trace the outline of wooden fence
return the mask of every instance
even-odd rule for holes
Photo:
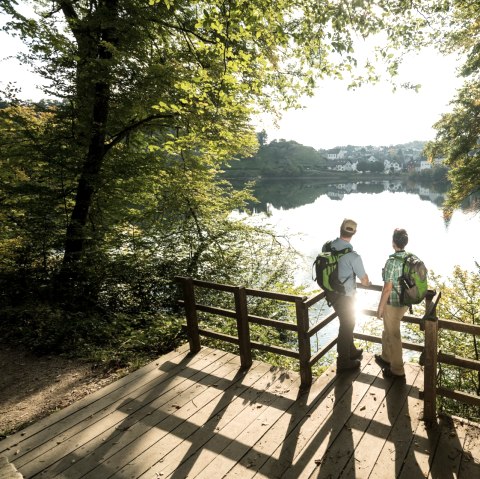
[[[336,338],[312,355],[311,338],[337,317],[335,312],[311,326],[309,318],[309,309],[317,303],[325,298],[325,293],[321,292],[308,297],[259,290],[192,279],[185,277],[177,277],[183,288],[183,299],[179,303],[184,306],[187,322],[186,327],[191,353],[200,351],[200,337],[202,336],[238,345],[242,368],[249,368],[252,362],[252,349],[269,352],[298,359],[302,386],[307,388],[312,382],[312,368],[337,342]],[[445,354],[438,350],[438,332],[440,328],[476,335],[480,335],[480,326],[471,325],[437,318],[436,310],[442,293],[429,290],[425,302],[425,314],[421,317],[405,315],[403,321],[419,325],[424,334],[424,345],[402,341],[403,348],[421,352],[420,364],[424,366],[424,389],[422,395],[424,402],[424,421],[433,421],[436,417],[436,401],[437,395],[454,399],[462,402],[480,407],[480,397],[465,393],[437,386],[437,373],[439,363],[457,366],[480,372],[480,361]],[[295,321],[282,321],[249,314],[247,297],[263,298],[291,303],[295,304]],[[250,336],[250,324],[256,324],[296,333],[298,350],[253,341]],[[195,287],[221,291],[233,294],[235,310],[197,303],[195,291]],[[235,319],[237,335],[233,336],[200,327],[197,312],[202,312],[229,318]],[[377,336],[355,333],[354,338],[371,342],[381,343],[381,338]],[[357,284],[360,288],[380,292],[383,287],[376,285],[367,287]],[[376,318],[376,311],[365,309],[363,313]]]

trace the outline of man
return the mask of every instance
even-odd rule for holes
[[[403,250],[408,242],[408,235],[405,229],[396,228],[393,233],[392,244],[395,253],[391,254],[387,260],[382,273],[384,284],[377,312],[377,318],[383,319],[384,329],[382,335],[382,351],[381,355],[375,355],[376,362],[381,366],[385,377],[400,378],[405,378],[405,373],[403,363],[400,324],[403,317],[408,308],[400,304],[400,293],[401,289],[399,279],[403,271],[403,261],[407,253]]]
[[[338,277],[339,281],[344,287],[344,293],[333,292],[327,291],[327,300],[331,303],[339,318],[339,330],[337,342],[337,372],[358,368],[361,363],[360,359],[364,350],[355,348],[353,340],[353,333],[355,325],[355,306],[356,276],[360,279],[361,284],[367,286],[371,284],[365,270],[362,259],[358,253],[354,252],[350,241],[357,230],[357,223],[350,219],[344,219],[340,228],[340,237],[331,242],[331,248],[337,251],[347,248],[352,250],[339,258],[338,265]]]

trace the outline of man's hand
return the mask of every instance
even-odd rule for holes
[[[366,275],[360,279],[360,283],[364,286],[371,286],[372,284],[370,280],[369,279],[368,275]]]

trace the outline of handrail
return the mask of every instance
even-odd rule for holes
[[[183,285],[184,299],[179,301],[180,305],[184,306],[187,322],[186,328],[192,354],[200,350],[200,336],[204,336],[238,345],[242,368],[249,368],[252,362],[252,349],[270,352],[299,360],[301,381],[302,386],[309,386],[312,381],[312,368],[337,342],[336,338],[312,355],[311,348],[311,338],[338,316],[334,311],[314,325],[309,324],[309,309],[320,301],[326,299],[323,291],[312,294],[308,297],[209,282],[185,277],[174,278]],[[438,351],[438,330],[442,329],[480,335],[480,326],[466,324],[438,318],[436,311],[442,293],[429,290],[426,298],[425,313],[422,317],[405,315],[402,321],[419,325],[424,332],[424,345],[402,341],[402,347],[422,353],[420,362],[424,367],[424,390],[422,394],[424,402],[424,421],[433,421],[436,417],[436,401],[437,395],[480,406],[480,398],[464,393],[437,386],[437,367],[439,363],[452,365],[480,371],[480,361],[443,353]],[[295,322],[281,321],[254,315],[248,313],[247,297],[257,297],[295,303]],[[249,324],[256,324],[297,333],[298,350],[265,344],[250,339]],[[197,311],[236,319],[238,337],[200,328],[198,322]],[[204,288],[233,293],[235,302],[235,310],[196,303],[194,287]],[[381,343],[381,337],[359,333],[355,333],[354,338],[372,342]],[[358,288],[381,292],[383,286],[376,285],[364,286],[357,282]],[[376,317],[376,311],[365,308],[362,312],[366,315]]]

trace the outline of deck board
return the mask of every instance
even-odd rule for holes
[[[423,386],[423,370],[416,364],[406,364],[406,381],[393,381],[382,376],[372,357],[366,355],[359,370],[337,375],[333,367],[316,380],[308,390],[301,390],[299,374],[255,361],[248,371],[241,371],[239,356],[203,347],[197,355],[190,355],[185,345],[131,374],[0,442],[0,456],[5,456],[27,478],[89,479],[110,478],[141,479],[171,478],[175,479],[260,478],[305,479],[339,477],[343,479],[384,478],[480,478],[480,426],[465,420],[440,417],[438,423],[427,427],[421,419],[423,408],[419,393]]]

